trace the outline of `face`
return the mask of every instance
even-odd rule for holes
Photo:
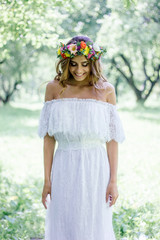
[[[77,56],[75,57],[71,59],[70,58],[69,70],[72,75],[73,76],[75,80],[80,81],[82,81],[86,79],[90,74],[90,63],[85,56]]]

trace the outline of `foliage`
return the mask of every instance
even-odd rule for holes
[[[40,0],[35,1],[33,0],[26,0],[28,1],[22,0],[17,1],[15,0],[11,1],[9,0],[7,1],[1,0],[0,9],[1,14],[0,17],[0,44],[1,42],[0,48],[6,45],[8,41],[21,41],[26,44],[30,43],[38,49],[41,45],[48,45],[52,46],[57,42],[58,36],[57,32],[60,32],[61,30],[60,24],[65,16],[58,13],[57,8],[65,5],[68,9],[71,5],[72,1],[66,0],[62,1],[56,0],[50,0],[46,1]]]
[[[144,239],[159,239],[160,235],[159,232],[160,224],[159,217],[157,213],[156,203],[152,204],[153,203],[146,203],[146,204],[139,207],[139,208],[134,206],[130,201],[126,202],[123,198],[123,206],[118,207],[116,212],[114,212],[113,217],[114,226],[117,239],[122,239],[120,238],[125,237],[129,240],[136,239],[134,240],[141,239],[142,235]]]
[[[124,1],[124,5],[126,8],[130,8],[132,4],[133,6],[133,4],[136,5],[137,4],[137,0],[122,0]]]
[[[20,86],[23,82],[26,77],[26,71],[31,71],[34,65],[31,65],[37,60],[36,56],[38,51],[44,51],[43,47],[55,47],[58,41],[59,34],[58,33],[62,32],[61,24],[63,19],[67,16],[63,15],[60,15],[57,8],[65,5],[65,9],[70,9],[72,1],[66,0],[62,1],[56,0],[43,1],[39,0],[38,1],[30,0],[27,1],[23,0],[15,1],[17,0],[9,1],[11,0],[5,1],[1,0],[0,9],[1,14],[0,17],[0,84],[1,88],[0,95],[0,99],[3,103],[7,103],[11,98],[16,90],[20,88]]]
[[[108,48],[108,56],[106,56],[106,61],[108,61],[108,69],[112,71],[113,76],[115,76],[115,70],[117,70],[120,77],[126,81],[130,86],[134,92],[137,98],[137,101],[141,101],[143,102],[148,98],[154,87],[160,80],[159,74],[160,70],[160,54],[159,42],[160,38],[159,29],[160,23],[158,15],[159,11],[158,0],[151,1],[139,1],[136,6],[132,7],[125,11],[122,5],[119,1],[114,2],[110,1],[108,3],[108,7],[112,8],[112,12],[108,17],[107,15],[104,17],[102,26],[100,31],[97,36],[100,43]]]
[[[85,1],[85,6],[83,1],[69,0],[62,0],[64,1],[56,0],[47,0],[49,1],[39,0],[36,1],[32,0],[20,0],[18,1],[14,0],[10,0],[6,1],[2,0],[0,2],[0,13],[1,11],[0,20],[0,47],[5,46],[8,41],[17,41],[21,40],[25,43],[30,43],[37,48],[43,45],[53,46],[58,40],[59,34],[63,34],[66,29],[63,25],[61,26],[62,21],[65,20],[67,15],[66,12],[72,12],[72,14],[82,10],[87,9],[87,5],[92,6],[95,4],[95,8],[98,14],[100,10],[103,15],[107,9],[106,5],[106,1],[101,1],[97,5],[95,0],[95,2]],[[125,0],[127,5],[134,0]],[[100,8],[103,3],[103,7],[101,11]]]
[[[83,35],[89,35],[94,42],[96,39],[96,34],[94,33],[98,33],[99,29],[100,29],[102,20],[105,15],[109,14],[111,10],[108,6],[106,0],[97,1],[95,0],[89,1],[91,0],[87,0],[85,1],[79,1],[79,2],[72,11],[67,11],[69,10],[60,8],[59,10],[62,14],[63,12],[67,14],[67,18],[63,20],[63,21],[62,25],[65,27],[66,31],[62,34],[60,34],[60,38],[65,38],[67,39],[74,36],[75,35],[79,35],[79,33]]]
[[[31,180],[30,182],[28,178],[23,184],[18,184],[13,181],[13,179],[5,177],[5,172],[1,172],[0,183],[1,194],[0,195],[0,239],[2,240],[11,239],[16,240],[21,239],[28,240],[32,237],[37,236],[43,237],[43,231],[44,219],[40,210],[40,200],[39,202],[40,194],[40,186],[41,182],[37,180]]]

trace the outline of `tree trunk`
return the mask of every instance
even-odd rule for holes
[[[124,71],[120,68],[120,64],[118,64],[118,60],[116,60],[114,56],[111,61],[113,65],[116,69],[123,77],[132,89],[136,96],[136,100],[141,104],[145,104],[143,103],[147,100],[151,93],[155,85],[160,79],[159,73],[160,69],[160,63],[159,65],[155,67],[152,61],[152,66],[154,70],[154,72],[152,76],[150,76],[147,74],[147,70],[146,68],[147,64],[147,60],[141,51],[142,59],[143,71],[145,78],[145,79],[142,84],[143,88],[142,90],[139,90],[136,86],[134,78],[134,74],[132,68],[132,67],[129,61],[124,55],[125,54],[120,54],[117,56],[121,58],[128,69],[129,75]],[[150,84],[150,87],[147,87],[147,80]]]

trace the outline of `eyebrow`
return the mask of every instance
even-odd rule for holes
[[[84,62],[80,62],[83,63],[90,62],[88,61],[82,61]],[[72,59],[71,62],[78,63],[74,61]]]

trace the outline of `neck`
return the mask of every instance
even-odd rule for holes
[[[83,81],[78,81],[73,78],[70,79],[65,82],[70,85],[77,86],[81,86],[79,87],[84,86],[92,86],[89,84],[89,80],[87,79],[81,80]]]

